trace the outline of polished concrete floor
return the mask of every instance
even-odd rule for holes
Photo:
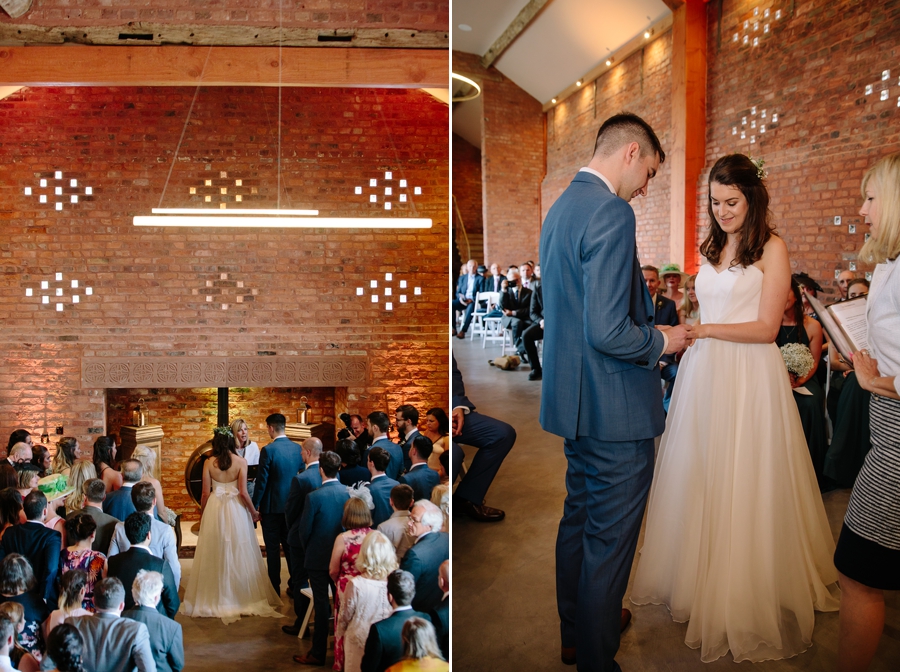
[[[566,467],[561,438],[543,432],[538,421],[541,391],[539,382],[529,382],[527,364],[516,371],[503,371],[488,365],[488,360],[500,354],[499,346],[482,349],[480,342],[453,340],[453,350],[465,381],[467,394],[479,412],[507,421],[517,429],[518,439],[487,495],[486,503],[506,510],[507,518],[499,524],[480,524],[458,516],[452,522],[453,669],[468,672],[492,671],[573,670],[559,662],[559,622],[556,610],[554,545],[565,494],[564,475]],[[633,606],[625,600],[633,613],[633,622],[623,635],[617,660],[625,672],[669,672],[687,670],[729,670],[735,665],[730,655],[708,664],[700,663],[699,652],[683,644],[687,625],[674,623],[663,606]],[[835,670],[838,624],[838,613],[817,614],[813,647],[792,659],[753,664],[753,669],[763,672]],[[895,672],[900,670],[900,593],[888,593],[886,628],[871,672]],[[838,491],[827,494],[824,501],[834,534],[838,533],[850,491]]]

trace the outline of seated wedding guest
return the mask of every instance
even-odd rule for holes
[[[17,429],[12,432],[8,440],[7,451],[7,455],[9,455],[10,450],[17,443],[23,442],[30,446],[33,445],[33,440],[29,432],[24,429]]]
[[[428,500],[417,500],[414,504],[409,517],[409,533],[416,538],[416,543],[406,552],[400,567],[411,574],[416,582],[416,595],[413,601],[413,608],[425,612],[438,606],[442,596],[438,581],[439,569],[442,562],[449,558],[449,535],[441,530],[443,523],[443,515],[440,509]]]
[[[698,323],[700,318],[700,308],[695,289],[696,281],[696,274],[686,278],[684,285],[684,297],[678,311],[680,324],[692,325]]]
[[[405,404],[397,408],[395,412],[395,419],[401,447],[404,457],[403,467],[404,471],[408,471],[411,465],[409,458],[409,450],[415,437],[421,435],[418,428],[419,416],[419,412],[413,405]]]
[[[155,490],[150,483],[138,482],[131,490],[131,499],[137,513],[145,513],[151,520],[151,540],[148,548],[150,553],[156,557],[164,559],[168,564],[174,578],[176,588],[180,583],[181,573],[181,566],[178,559],[176,538],[173,529],[153,516],[152,512],[157,503]],[[108,558],[129,550],[131,546],[123,521],[115,525],[111,541],[108,547]]]
[[[82,503],[80,508],[75,510],[67,517],[70,518],[82,513],[89,515],[93,518],[97,525],[95,540],[91,546],[92,550],[107,553],[111,542],[118,519],[103,512],[102,505],[106,496],[106,487],[102,480],[94,478],[86,480],[82,485],[81,490]]]
[[[518,351],[523,360],[531,365],[531,370],[528,379],[534,381],[542,379],[542,370],[537,348],[537,341],[543,340],[543,307],[542,288],[539,281],[535,281],[530,303],[529,314],[531,325],[526,328],[522,335],[521,349]]]
[[[839,291],[839,297],[838,301],[842,301],[848,299],[848,287],[850,282],[855,279],[856,275],[855,272],[848,270],[842,270],[837,277],[837,284]]]
[[[443,658],[438,645],[434,628],[430,620],[414,617],[407,620],[403,627],[401,635],[404,654],[402,660],[388,668],[387,672],[442,671],[449,671],[449,665]]]
[[[823,332],[821,325],[815,320],[803,313],[800,288],[793,278],[776,343],[780,347],[790,343],[797,343],[807,346],[811,352],[814,364],[812,369],[804,377],[791,376],[791,384],[794,389],[803,387],[812,394],[802,394],[795,391],[793,395],[799,411],[812,461],[820,486],[824,485],[823,478],[824,461],[827,450],[827,434],[825,412],[825,393],[815,376],[822,350]]]
[[[818,293],[823,291],[822,286],[805,273],[801,272],[792,274],[792,278],[800,287],[800,288],[814,297],[818,297]],[[801,291],[802,299],[802,305],[804,314],[817,319],[817,317],[814,310],[807,300],[805,295]]]
[[[38,468],[28,462],[19,466],[17,473],[17,490],[23,499],[33,490],[38,487],[38,481],[40,480]]]
[[[81,569],[72,569],[62,574],[60,581],[58,608],[52,611],[47,619],[42,625],[45,641],[52,631],[69,617],[89,615],[93,613],[83,607],[83,602],[87,593],[89,577],[87,572]]]
[[[479,292],[483,291],[484,278],[476,272],[477,268],[477,262],[471,258],[466,265],[466,273],[460,276],[457,286],[456,297],[452,303],[453,313],[453,334],[459,338],[464,338],[471,322],[475,308],[475,300]],[[462,326],[457,333],[456,322],[456,312],[464,313]]]
[[[414,617],[427,618],[427,614],[414,610],[411,604],[415,595],[415,580],[410,573],[399,569],[389,573],[387,580],[388,599],[392,609],[390,616],[371,625],[367,637],[360,672],[383,672],[402,659],[404,654],[402,640],[402,629],[407,620]]]
[[[344,592],[342,605],[335,622],[335,635],[343,640],[343,671],[348,672],[359,672],[368,634],[372,624],[390,616],[392,608],[388,599],[387,586],[387,576],[398,567],[393,544],[380,532],[374,531],[364,539],[355,563],[357,574],[348,583]]]
[[[87,672],[84,663],[84,641],[81,635],[73,625],[63,623],[54,632],[47,642],[47,656],[55,665],[53,672]]]
[[[432,491],[430,501],[441,509],[444,519],[444,524],[441,531],[449,533],[450,494],[449,484],[438,484]]]
[[[18,554],[27,559],[36,582],[35,590],[39,597],[51,603],[56,601],[55,585],[58,572],[61,546],[61,536],[59,532],[45,527],[43,523],[47,513],[47,499],[41,491],[35,490],[26,497],[23,503],[26,522],[12,527],[5,532],[0,547],[0,551],[3,555]]]
[[[0,488],[11,488],[16,489],[18,486],[18,474],[14,467],[4,460],[0,466]]]
[[[534,261],[527,261],[519,267],[520,284],[523,288],[528,289],[533,291],[534,286],[537,282],[537,279],[534,275]]]
[[[425,421],[425,429],[422,434],[432,440],[433,446],[433,451],[429,463],[430,467],[437,470],[437,466],[441,454],[448,450],[449,444],[448,444],[450,428],[450,422],[445,410],[443,408],[435,407],[428,410]]]
[[[174,620],[162,616],[157,610],[164,584],[163,576],[157,572],[149,572],[141,570],[134,580],[132,587],[132,595],[135,607],[122,612],[122,616],[144,624],[147,628],[149,634],[150,646],[156,665],[157,672],[177,672],[185,666],[182,626]]]
[[[94,612],[93,597],[93,590],[96,582],[107,575],[107,557],[101,552],[92,550],[92,545],[96,537],[97,524],[89,514],[79,513],[66,521],[67,536],[69,545],[63,549],[60,555],[60,573],[63,577],[68,572],[75,570],[82,570],[87,572],[89,578],[86,587],[85,596],[83,600],[83,608],[90,612]]]
[[[150,551],[152,517],[148,514],[135,512],[129,515],[124,522],[125,533],[130,545],[129,550],[108,557],[108,575],[119,579],[123,585],[131,585],[140,570],[159,572],[164,578],[162,598],[156,610],[174,620],[180,604],[178,587],[169,563],[163,558],[154,556]],[[135,606],[130,591],[124,595],[125,608],[129,609]],[[100,609],[96,596],[97,589],[95,586],[95,608]]]
[[[125,606],[126,593],[120,580],[114,577],[100,580],[95,587],[95,606],[97,610],[94,615],[69,618],[66,623],[73,626],[84,639],[84,668],[92,672],[112,672],[137,670],[141,672],[151,672],[157,669],[150,645],[147,625],[120,616]]]
[[[142,463],[134,459],[122,461],[121,468],[123,479],[123,483],[120,489],[107,494],[103,504],[103,511],[121,521],[125,520],[135,509],[132,501],[131,490],[143,477],[143,470]]]
[[[104,482],[107,492],[111,492],[117,490],[122,487],[123,479],[122,474],[113,467],[116,457],[116,446],[114,441],[108,436],[100,436],[94,441],[92,459],[96,474],[94,477],[99,478]]]
[[[14,672],[17,668],[13,666],[10,658],[10,654],[15,648],[15,642],[17,635],[17,627],[15,622],[11,619],[5,618],[3,613],[0,617],[0,672]],[[38,664],[36,669],[40,669]]]
[[[378,525],[378,531],[385,535],[393,544],[398,560],[402,559],[410,547],[415,543],[416,539],[409,531],[409,523],[410,509],[414,500],[412,488],[408,485],[398,484],[391,490],[389,502],[393,513],[388,519]]]
[[[341,467],[338,475],[341,483],[348,486],[353,486],[360,482],[368,482],[371,476],[368,469],[359,464],[360,456],[356,448],[355,442],[348,439],[337,441],[335,448],[335,452],[341,457]]]
[[[95,465],[91,461],[84,459],[80,459],[75,462],[66,483],[74,489],[72,493],[65,499],[66,515],[68,516],[80,510],[83,505],[83,486],[86,481],[97,478],[97,473]]]
[[[490,267],[490,274],[483,284],[483,291],[494,292],[501,292],[501,282],[506,279],[505,275],[501,274],[499,264],[493,263]]]
[[[529,315],[532,290],[521,286],[519,271],[514,271],[508,278],[509,287],[505,292],[501,293],[499,306],[502,314],[501,325],[504,329],[510,329],[512,342],[517,349],[520,345],[520,339],[523,332],[531,323]]]
[[[456,481],[462,469],[464,454],[459,443],[479,448],[470,467],[460,482],[454,494],[453,507],[454,512],[462,513],[479,522],[497,522],[505,518],[505,511],[484,505],[484,498],[503,461],[515,443],[516,437],[515,429],[506,423],[475,412],[475,406],[466,397],[463,379],[455,359],[451,354],[452,366],[452,394],[453,434],[457,442],[452,443],[452,482]]]
[[[12,553],[0,560],[0,603],[15,602],[23,609],[22,621],[24,625],[19,630],[18,640],[22,647],[40,663],[44,644],[41,625],[51,613],[36,588],[37,583],[31,565],[26,558],[16,553]]]
[[[678,264],[670,263],[662,265],[659,269],[659,275],[665,288],[661,295],[674,302],[676,306],[680,305],[683,300],[683,291],[680,292],[683,281],[687,278],[687,274],[682,272]]]
[[[445,451],[439,458],[438,471],[441,478],[441,483],[445,484],[449,484],[450,478],[450,453]]]
[[[57,450],[52,462],[52,473],[58,474],[68,475],[74,462],[82,456],[79,441],[72,437],[63,437],[57,444]]]
[[[17,467],[31,462],[33,458],[33,452],[30,444],[24,442],[20,442],[13,445],[9,451],[8,456],[8,460],[10,464]]]
[[[142,475],[139,482],[148,483],[153,486],[156,499],[155,509],[157,518],[161,521],[171,526],[175,524],[176,514],[165,506],[163,496],[163,492],[160,481],[151,475],[155,472],[156,454],[150,447],[143,445],[137,445],[132,453],[131,459],[140,462],[142,466]]]
[[[38,672],[41,668],[41,662],[23,646],[21,639],[26,627],[25,612],[23,605],[12,601],[0,604],[0,622],[10,623],[12,630],[12,636],[9,645],[9,661],[12,669],[22,672]]]
[[[23,510],[23,502],[21,497],[15,488],[8,487],[0,490],[0,542],[8,529],[15,525],[18,525],[25,522],[25,518]]]
[[[369,503],[371,496],[367,487],[349,488],[350,499],[345,503],[341,525],[345,531],[338,535],[333,546],[329,567],[329,575],[336,588],[334,595],[335,623],[339,622],[340,613],[344,600],[344,593],[350,580],[359,574],[356,564],[364,540],[373,531]],[[344,656],[342,636],[335,634],[335,667],[340,670],[343,666]]]
[[[390,501],[391,492],[394,486],[398,485],[398,481],[386,476],[385,471],[389,463],[390,455],[379,446],[369,451],[368,458],[368,468],[370,475],[369,491],[372,497],[374,506],[372,510],[372,526],[377,527],[391,516],[392,512]]]
[[[862,185],[863,203],[859,213],[870,227],[870,237],[859,252],[861,262],[876,264],[867,303],[868,346],[854,354],[853,364],[860,386],[872,395],[869,409],[872,447],[854,484],[834,557],[841,589],[840,622],[837,669],[841,672],[865,670],[872,661],[885,627],[885,590],[900,590],[900,518],[897,504],[900,500],[900,339],[900,270],[900,153],[893,153],[879,160],[864,176]]]
[[[327,649],[329,616],[330,560],[335,540],[342,531],[342,520],[345,504],[350,498],[349,489],[338,481],[337,476],[340,464],[340,457],[332,451],[326,451],[319,457],[319,467],[322,478],[321,485],[307,496],[300,520],[298,533],[305,551],[304,562],[313,596],[315,619],[312,646],[306,654],[292,657],[295,662],[306,665],[324,665]]]
[[[848,283],[847,288],[847,299],[859,298],[857,297],[868,295],[870,287],[870,282],[864,278],[855,278]]]
[[[260,449],[257,443],[249,439],[249,428],[245,420],[238,418],[231,423],[231,429],[235,444],[235,453],[240,456],[246,459],[248,467],[259,465],[260,453]],[[255,478],[248,478],[247,485],[248,494],[252,497],[255,483]]]
[[[442,600],[438,606],[430,612],[429,617],[435,629],[438,644],[444,659],[449,660],[450,613],[450,601],[449,597],[450,583],[450,561],[446,560],[440,565],[439,578],[439,584],[443,594]]]
[[[32,458],[31,463],[38,467],[42,478],[50,474],[52,469],[52,457],[48,449],[44,446],[40,444],[37,444],[32,447]]]
[[[439,473],[429,467],[427,463],[433,449],[433,444],[427,436],[419,435],[414,440],[410,452],[411,466],[409,471],[400,477],[399,482],[409,485],[413,488],[415,500],[430,499],[432,490],[440,481]]]
[[[384,449],[390,457],[390,461],[384,472],[395,481],[403,471],[403,453],[401,447],[390,440],[387,434],[391,427],[390,419],[385,412],[376,411],[367,415],[368,425],[368,430],[372,438],[371,448],[380,447]]]

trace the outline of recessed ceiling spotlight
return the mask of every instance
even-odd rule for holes
[[[651,36],[653,31],[647,30],[644,34],[645,39],[649,39]]]
[[[607,59],[605,63],[607,67],[611,66],[613,62],[613,58],[611,57]]]
[[[554,104],[558,103],[557,102],[557,97],[556,99],[555,97],[551,99],[551,102]]]
[[[472,27],[470,25],[466,24],[462,23],[464,24],[459,24],[458,27],[461,31],[467,32],[471,32],[472,31]]]
[[[576,81],[576,86],[580,87],[582,84],[582,80],[580,79]]]

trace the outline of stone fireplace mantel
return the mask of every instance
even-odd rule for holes
[[[320,356],[198,357],[86,357],[82,357],[81,388],[124,388],[147,387],[184,388],[209,387],[330,387],[365,386],[368,378],[368,358],[364,356]]]

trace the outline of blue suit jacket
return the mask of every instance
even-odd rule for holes
[[[392,489],[400,483],[384,474],[370,482],[369,489],[374,501],[374,508],[372,512],[373,523],[372,527],[375,528],[380,524],[390,518],[393,513],[393,509],[390,505],[390,494]]]
[[[414,494],[414,500],[426,499],[430,499],[433,488],[440,483],[440,477],[438,472],[423,464],[422,466],[417,466],[400,477],[400,483],[406,484],[413,488]]]
[[[361,672],[383,672],[403,659],[402,629],[407,620],[414,617],[430,620],[427,614],[411,609],[396,612],[387,618],[372,624],[369,630],[361,663]]]
[[[385,474],[392,479],[398,479],[403,470],[403,452],[400,446],[386,438],[382,438],[374,442],[364,456],[363,463],[367,463],[368,457],[368,453],[372,448],[379,447],[383,448],[389,455],[390,461],[385,470]]]
[[[132,487],[123,487],[118,490],[109,493],[103,502],[102,507],[104,512],[123,522],[132,513],[137,512],[131,497],[132,491]]]
[[[449,534],[442,532],[433,532],[420,539],[408,550],[401,563],[400,568],[411,573],[416,581],[415,595],[412,604],[413,608],[426,613],[438,606],[443,596],[438,581],[440,564],[449,558]]]
[[[468,285],[468,281],[469,275],[461,275],[458,281],[457,290],[457,300],[465,299]],[[473,290],[472,299],[474,301],[478,292],[487,291],[483,287],[484,283],[484,279],[482,275],[476,274]]]
[[[309,569],[328,570],[332,551],[336,537],[342,532],[342,520],[345,502],[349,500],[348,488],[337,481],[329,481],[308,495],[299,524],[299,534],[305,554],[304,568]]]
[[[50,604],[55,604],[57,595],[56,588],[56,581],[59,569],[61,545],[61,536],[59,532],[46,527],[40,522],[29,521],[19,525],[14,525],[6,530],[0,545],[0,560],[13,552],[24,556],[31,564],[36,581],[35,593]]]
[[[284,513],[293,477],[304,469],[300,446],[283,435],[261,449],[256,481],[252,501],[261,514],[273,514]]]
[[[664,349],[664,337],[653,325],[653,305],[645,285],[637,256],[635,215],[629,204],[614,194],[597,176],[581,171],[549,210],[541,232],[540,252],[545,325],[542,400],[540,419],[543,430],[570,439],[586,435],[602,441],[636,441],[661,435],[665,425],[658,360]]]
[[[675,326],[679,325],[678,309],[674,301],[657,293],[654,302],[654,324],[658,326],[661,325]],[[675,354],[661,356],[660,361],[667,363],[675,363]]]
[[[311,467],[296,475],[292,479],[288,498],[285,505],[285,516],[288,529],[288,541],[289,545],[302,548],[299,532],[299,525],[308,494],[320,487],[323,482],[317,461]]]
[[[403,467],[404,471],[408,471],[412,465],[411,460],[409,457],[409,451],[416,436],[421,435],[417,428],[409,433],[410,435],[405,436],[401,444],[400,444],[403,455]]]

